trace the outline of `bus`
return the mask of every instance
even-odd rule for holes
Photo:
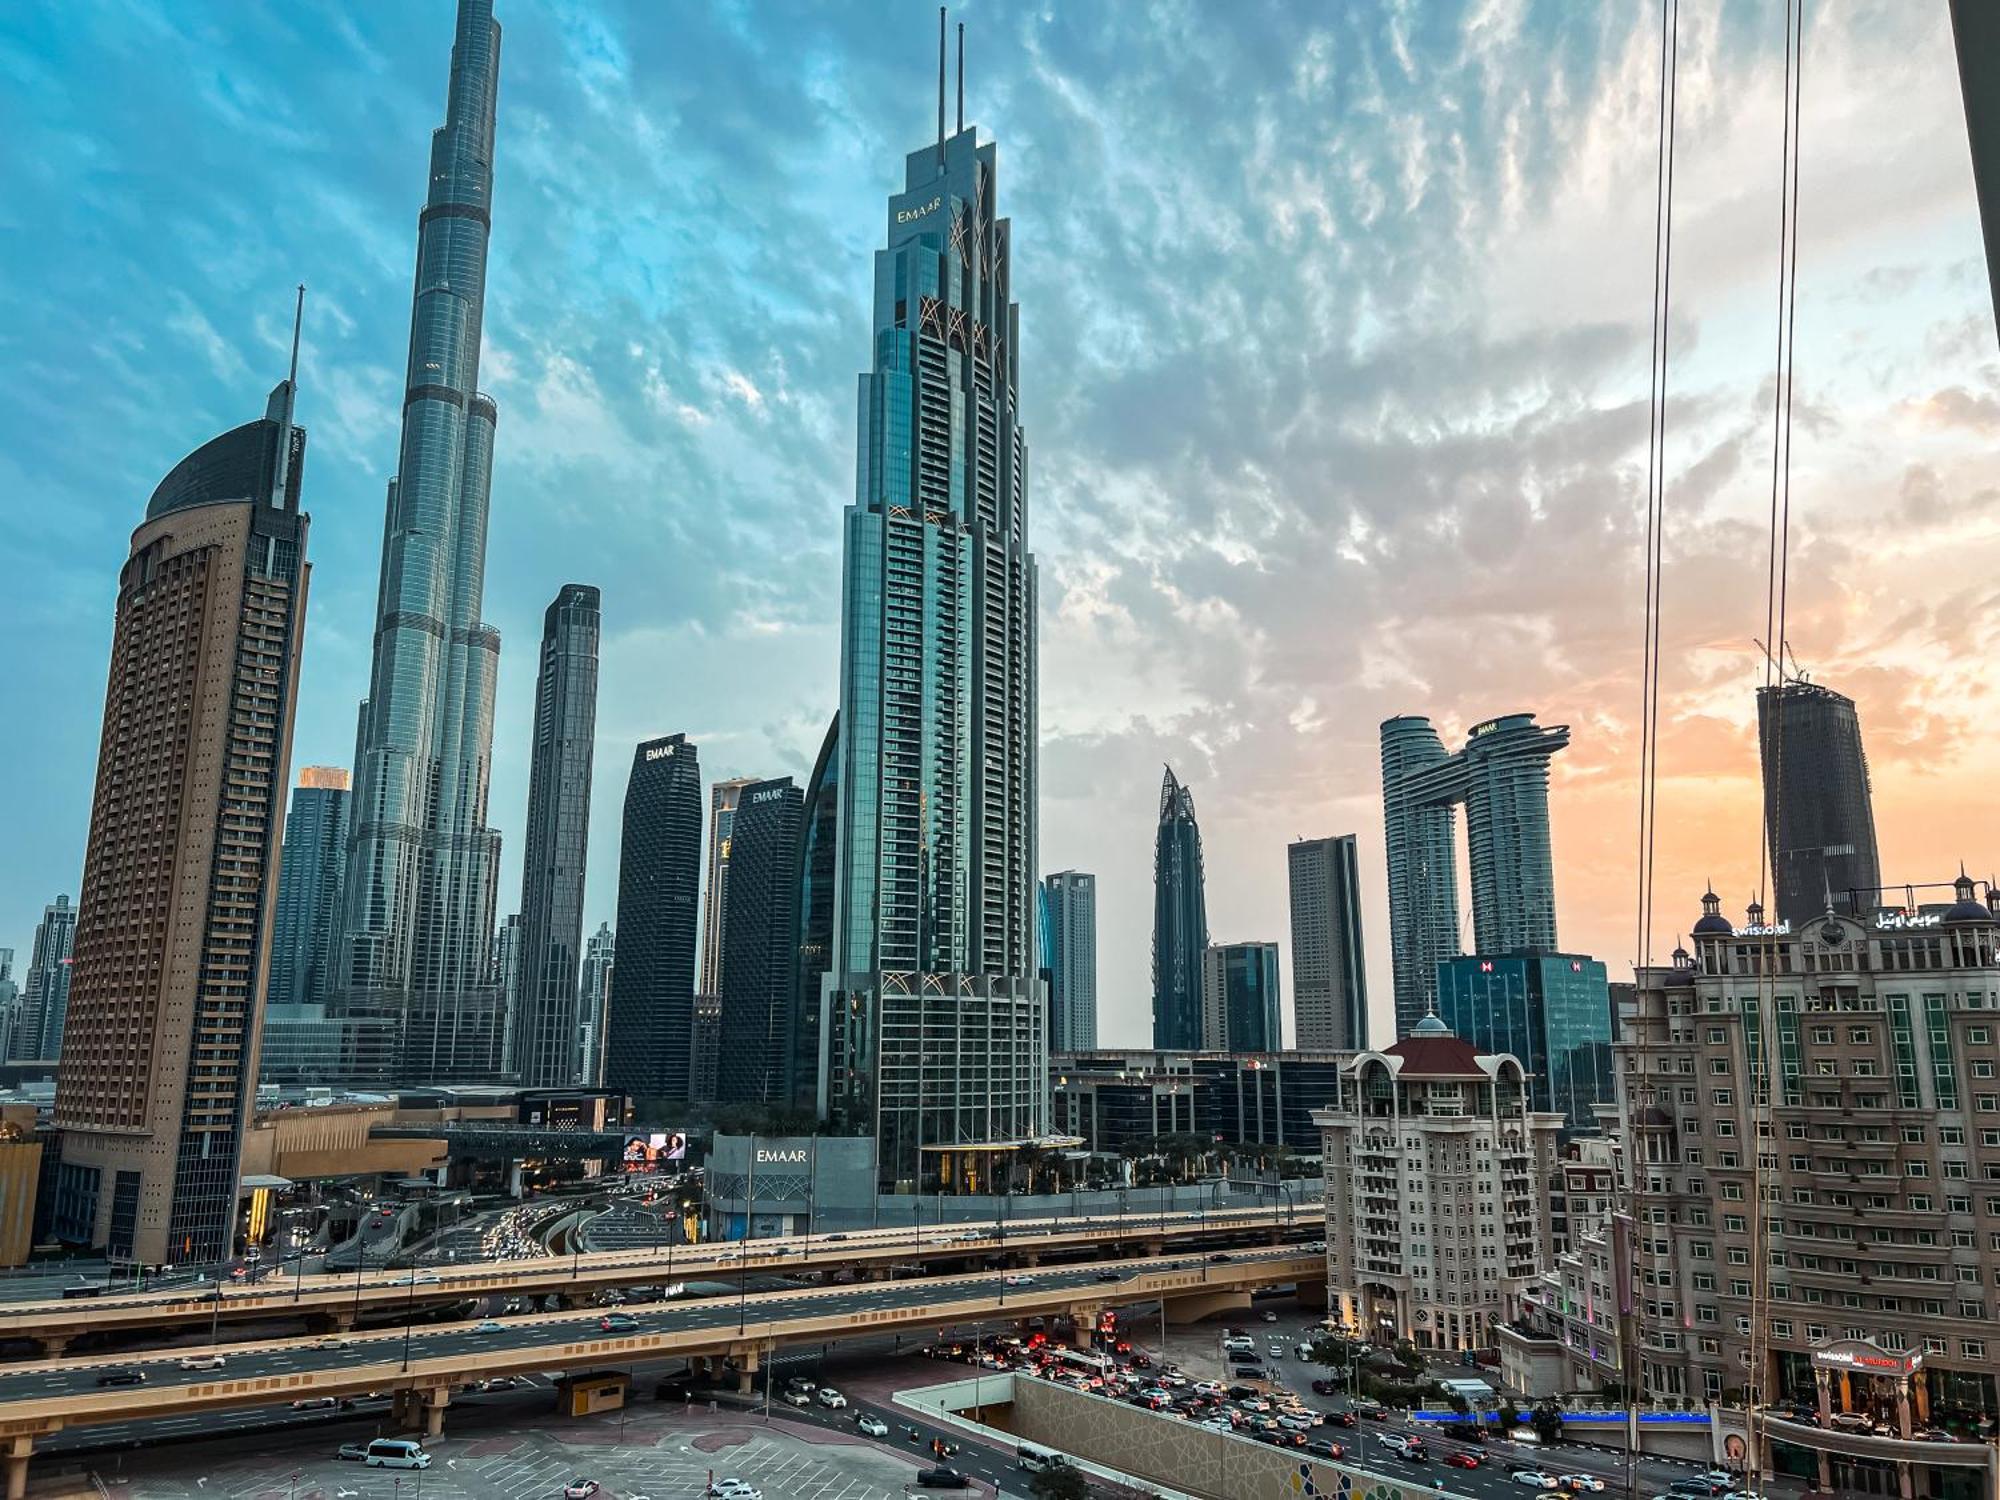
[[[1115,1362],[1111,1356],[1097,1351],[1073,1348],[1065,1348],[1057,1352],[1057,1360],[1065,1370],[1102,1379],[1110,1375],[1115,1368]]]

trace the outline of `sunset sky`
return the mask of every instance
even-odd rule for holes
[[[1632,4],[981,4],[968,5],[967,117],[999,141],[1001,210],[1012,218],[1041,621],[1041,867],[1099,873],[1101,1040],[1142,1045],[1149,1033],[1152,833],[1163,761],[1195,791],[1215,939],[1286,937],[1285,842],[1298,835],[1359,834],[1378,1037],[1390,1007],[1375,725],[1394,713],[1429,713],[1453,744],[1477,720],[1522,709],[1573,729],[1552,787],[1562,937],[1620,971],[1631,962],[1658,11]],[[634,740],[686,730],[708,775],[806,773],[836,700],[839,513],[852,497],[857,373],[867,366],[870,266],[904,156],[934,130],[932,6],[499,0],[504,37],[484,383],[500,405],[485,612],[504,634],[492,814],[506,841],[501,913],[517,905],[533,666],[542,608],[564,580],[603,587],[605,628],[588,924],[613,917],[620,800]],[[293,765],[348,764],[369,655],[386,483],[395,458],[416,224],[452,28],[450,3],[30,3],[0,18],[0,548],[10,711],[0,749],[0,938],[22,965],[42,903],[79,884],[118,566],[153,485],[190,447],[254,415],[284,370],[294,282],[309,285],[301,377],[314,579]],[[1998,867],[1991,615],[2000,596],[2000,372],[1945,6],[1896,1],[1806,7],[1790,642],[1807,672],[1859,701],[1886,879],[1930,882]],[[1757,881],[1754,709],[1770,479],[1783,6],[1687,0],[1682,7],[1656,954],[1672,948],[1708,879],[1738,913]]]

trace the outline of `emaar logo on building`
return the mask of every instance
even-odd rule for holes
[[[934,197],[928,202],[917,208],[898,210],[895,221],[899,224],[910,223],[935,211],[942,206],[942,195]]]
[[[756,1161],[761,1164],[805,1163],[808,1158],[808,1151],[802,1148],[789,1150],[774,1150],[759,1148],[756,1153]]]

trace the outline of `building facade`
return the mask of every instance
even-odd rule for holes
[[[500,998],[503,1046],[500,1068],[503,1073],[511,1073],[517,1066],[514,1045],[520,1030],[518,1022],[523,990],[523,920],[519,913],[505,916],[496,930],[493,943],[491,976]]]
[[[1452,1030],[1484,1052],[1513,1054],[1527,1069],[1534,1108],[1563,1115],[1568,1132],[1599,1130],[1595,1108],[1614,1102],[1611,1068],[1612,1018],[1606,970],[1602,962],[1584,955],[1533,952],[1451,959],[1439,964],[1437,1014]]]
[[[52,1061],[59,1057],[71,982],[73,949],[78,915],[67,894],[60,894],[46,909],[33,939],[10,1059],[28,1061]]]
[[[1155,905],[1153,935],[1153,1044],[1156,1049],[1188,1051],[1202,1046],[1202,965],[1209,945],[1201,841],[1191,791],[1180,783],[1170,767],[1164,770],[1155,847]]]
[[[333,961],[345,866],[350,804],[350,777],[344,768],[304,767],[286,815],[267,999],[269,1004],[323,1004],[333,991]]]
[[[1367,1001],[1356,839],[1352,834],[1326,838],[1296,840],[1287,849],[1294,1006],[1295,1044],[1303,1050],[1360,1050],[1367,1046]]]
[[[345,908],[337,981],[345,1014],[390,1017],[405,1043],[401,1071],[410,1082],[476,1081],[498,1075],[503,1042],[498,995],[488,976],[498,884],[499,836],[487,823],[498,633],[480,618],[496,407],[478,385],[495,140],[500,35],[488,0],[458,0],[445,123],[432,136],[428,200],[421,216],[397,476],[389,485],[369,695],[360,708]]]
[[[1855,703],[1829,688],[1799,679],[1757,690],[1760,756],[1777,920],[1801,927],[1830,906],[1849,915],[1873,910],[1881,883],[1870,779]]]
[[[814,1108],[824,1089],[824,1062],[821,1039],[829,1033],[822,1010],[833,951],[838,862],[839,770],[839,718],[837,712],[829,725],[804,790],[795,880],[798,889],[796,974],[791,1008],[793,1016],[792,1103],[801,1108]]]
[[[1321,1128],[1326,1213],[1329,1311],[1369,1336],[1410,1340],[1421,1348],[1461,1351],[1493,1347],[1498,1326],[1518,1316],[1523,1294],[1553,1259],[1545,1187],[1556,1160],[1560,1117],[1534,1110],[1522,1065],[1513,1056],[1482,1054],[1432,1016],[1387,1050],[1359,1053],[1347,1064],[1338,1096],[1313,1116]]]
[[[523,840],[520,984],[512,1015],[510,1072],[529,1088],[563,1088],[577,1082],[578,1006],[601,627],[601,595],[594,585],[564,584],[546,610],[537,681],[527,814]]]
[[[698,992],[720,995],[725,942],[724,930],[734,818],[742,789],[757,780],[745,777],[720,780],[711,784]]]
[[[1047,1128],[1046,998],[1037,972],[1034,929],[1037,758],[1035,564],[1028,547],[1027,441],[1018,423],[1019,317],[1011,296],[1011,225],[998,214],[996,147],[964,128],[907,156],[905,187],[888,201],[886,246],[875,255],[871,367],[860,379],[857,493],[844,518],[837,919],[827,1014],[833,1021],[821,1109],[839,1132],[875,1134],[884,1185],[962,1184]]]
[[[1459,952],[1459,915],[1454,806],[1423,803],[1411,791],[1415,778],[1448,758],[1441,740],[1427,718],[1404,715],[1381,723],[1380,736],[1395,1035],[1404,1036],[1434,1008],[1437,965]]]
[[[1283,1050],[1278,943],[1272,942],[1213,944],[1203,954],[1201,1048],[1208,1051],[1269,1053]]]
[[[1045,877],[1046,943],[1050,990],[1050,1049],[1068,1053],[1097,1047],[1096,877],[1092,874],[1070,870]]]
[[[294,380],[273,389],[265,416],[216,437],[186,456],[156,487],[122,569],[53,1120],[62,1142],[53,1225],[59,1238],[127,1262],[214,1264],[234,1245],[239,1157],[256,1090],[260,1011],[268,980],[283,810],[308,582],[307,519],[298,507],[306,436],[293,422]]]
[[[717,1099],[723,1102],[789,1105],[795,1096],[796,1016],[793,1004],[796,977],[799,886],[796,878],[803,793],[788,777],[746,782],[737,787],[728,861],[730,887],[720,935],[722,955]]]
[[[1093,1153],[1117,1153],[1130,1144],[1162,1134],[1195,1134],[1210,1140],[1219,1151],[1253,1150],[1271,1163],[1317,1161],[1321,1133],[1311,1114],[1338,1094],[1343,1070],[1355,1054],[1343,1052],[1174,1052],[1099,1050],[1052,1057],[1055,1121],[1058,1133],[1075,1136]]]
[[[702,788],[696,747],[679,734],[640,743],[636,748],[624,805],[616,927],[619,950],[608,997],[604,1070],[605,1086],[639,1098],[685,1101],[695,1099],[695,962],[701,851]]]
[[[582,1087],[596,1087],[601,1083],[603,1042],[609,989],[612,981],[616,954],[615,934],[609,923],[600,923],[599,929],[587,940],[579,980],[579,1020],[577,1075]]]

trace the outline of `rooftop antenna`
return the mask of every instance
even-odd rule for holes
[[[964,133],[964,23],[960,21],[957,25],[957,133]]]
[[[946,58],[947,35],[946,20],[946,7],[941,5],[939,11],[938,115],[938,164],[941,171],[945,164],[945,138]]]
[[[302,323],[303,300],[305,292],[305,284],[299,283],[296,290],[295,317],[288,381],[295,388],[296,382]]]
[[[274,507],[283,508],[289,484],[291,456],[293,444],[297,373],[302,326],[304,283],[297,286],[293,335],[289,368],[285,382],[272,391],[267,405],[266,418],[279,423],[281,427],[273,485],[269,500]]]

